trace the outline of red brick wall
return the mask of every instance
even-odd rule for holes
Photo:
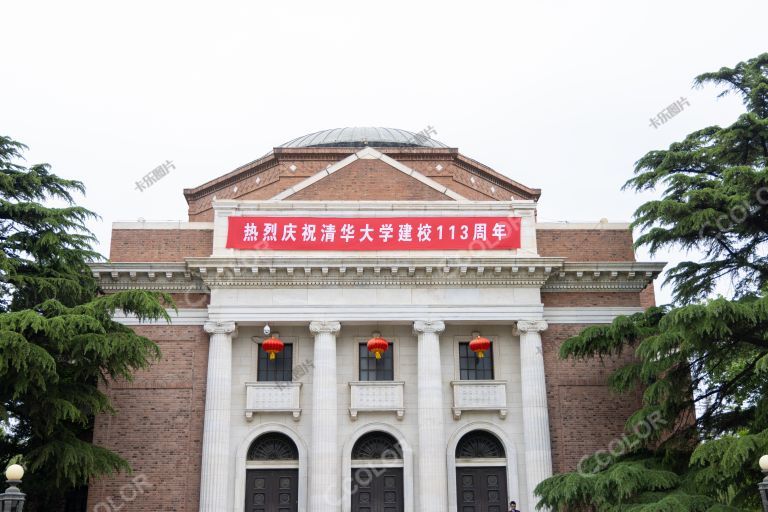
[[[136,331],[156,341],[163,352],[163,359],[147,371],[138,372],[133,382],[112,382],[107,391],[117,411],[117,415],[102,415],[96,418],[94,433],[94,443],[116,452],[129,462],[135,474],[100,479],[90,483],[88,510],[121,510],[135,512],[173,511],[178,512],[197,512],[198,508],[208,338],[200,326],[137,326]],[[138,476],[150,485],[138,492],[132,480]],[[120,496],[124,497],[135,498],[127,501]],[[107,504],[95,508],[100,503]]]
[[[175,229],[113,229],[110,250],[110,261],[115,262],[181,262],[186,257],[206,257],[212,255],[213,237],[213,230]]]
[[[629,292],[541,292],[542,302],[545,307],[641,307],[641,294]]]
[[[290,161],[282,162],[269,169],[247,177],[237,180],[231,185],[216,189],[195,199],[188,198],[189,210],[189,222],[213,221],[212,201],[214,197],[221,199],[266,200],[271,198],[283,191],[324,169],[330,163],[326,160],[305,160],[292,162]],[[290,170],[291,165],[295,166],[295,171]]]
[[[641,303],[642,307],[646,308],[651,307],[656,305],[654,285],[652,281],[640,294]]]
[[[558,355],[561,343],[569,337],[577,334],[588,325],[566,324],[552,324],[542,334],[542,338],[547,384],[548,406],[553,457],[553,468],[556,473],[575,470],[583,456],[593,454],[598,450],[606,450],[612,440],[621,438],[626,421],[632,413],[641,406],[640,391],[627,395],[616,395],[607,388],[607,379],[612,370],[631,359],[630,353],[617,360],[602,360],[595,359],[587,361],[561,360]]]
[[[567,229],[562,230],[550,229],[537,229],[537,240],[538,252],[542,256],[564,257],[573,262],[604,261],[636,261],[632,245],[632,234],[630,230],[599,229]]]
[[[408,200],[451,201],[452,199],[429,186],[392,167],[380,160],[369,160],[365,159],[356,161],[289,197],[288,200]]]

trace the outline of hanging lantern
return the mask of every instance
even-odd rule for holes
[[[469,348],[474,352],[475,352],[478,358],[483,358],[485,352],[489,350],[491,346],[491,342],[486,338],[482,337],[478,334],[469,344]]]
[[[375,332],[372,337],[367,343],[367,347],[368,351],[374,354],[376,359],[381,359],[382,354],[387,351],[389,345],[388,341],[380,336],[381,333]]]
[[[272,360],[276,359],[276,354],[282,352],[284,348],[284,343],[279,339],[275,337],[274,333],[270,338],[266,339],[262,342],[262,349],[269,354],[269,359]]]

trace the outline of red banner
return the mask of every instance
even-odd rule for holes
[[[506,250],[520,248],[520,217],[383,217],[361,218],[329,217],[229,217],[227,248],[254,250],[298,250],[309,251],[326,250],[375,251],[398,250]]]

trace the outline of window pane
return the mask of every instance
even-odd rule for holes
[[[485,353],[483,358],[478,358],[475,353],[469,349],[469,343],[459,343],[460,367],[460,380],[493,380],[493,343]]]
[[[292,381],[292,370],[293,366],[292,357],[292,344],[286,343],[282,352],[276,354],[275,360],[269,360],[269,354],[264,351],[259,344],[257,375],[257,380],[261,382],[288,381]]]
[[[387,351],[382,354],[381,359],[376,359],[374,354],[370,353],[367,349],[367,343],[361,343],[359,346],[359,381],[390,381],[394,379],[393,362],[393,345],[391,342]]]

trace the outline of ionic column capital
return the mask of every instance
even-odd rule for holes
[[[204,325],[204,329],[207,333],[212,334],[231,334],[235,332],[236,328],[235,322],[231,321],[206,321]]]
[[[310,330],[313,334],[327,333],[336,335],[340,332],[341,324],[337,321],[312,321],[309,326]]]
[[[531,321],[518,321],[516,326],[518,331],[522,333],[541,332],[547,329],[548,325],[546,321],[542,320],[535,320]]]
[[[438,334],[444,331],[445,327],[445,322],[438,320],[430,320],[428,321],[415,321],[413,325],[413,329],[416,334],[433,333]]]

